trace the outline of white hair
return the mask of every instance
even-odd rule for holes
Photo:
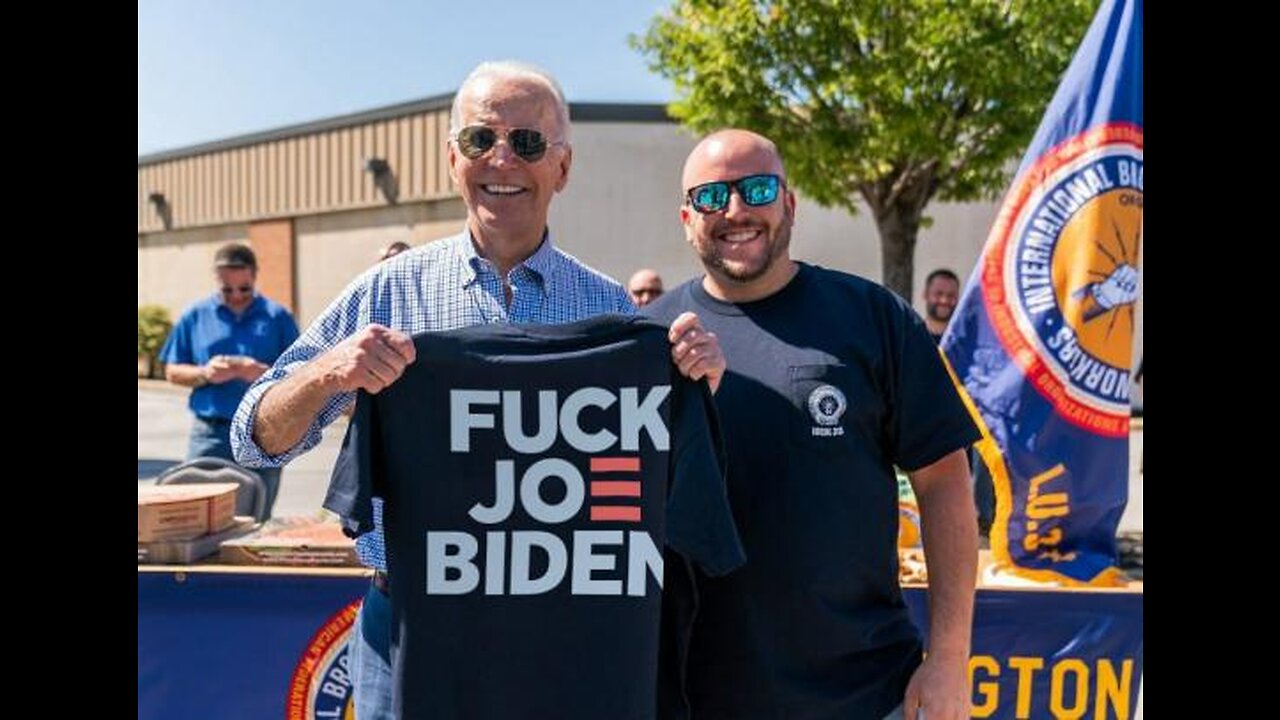
[[[556,116],[563,134],[563,141],[567,144],[570,140],[570,128],[569,109],[562,89],[557,80],[547,71],[533,64],[512,60],[482,62],[470,73],[459,88],[453,99],[450,115],[450,136],[455,135],[461,128],[461,114],[459,102],[471,85],[483,78],[521,79],[530,80],[544,85],[554,97]]]

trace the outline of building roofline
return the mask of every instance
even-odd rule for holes
[[[139,156],[137,161],[140,167],[197,155],[217,152],[396,118],[404,116],[447,109],[452,105],[453,92],[426,98],[328,118],[276,128]],[[570,103],[571,120],[577,122],[612,122],[667,123],[676,122],[668,114],[665,105],[653,103],[584,103]]]

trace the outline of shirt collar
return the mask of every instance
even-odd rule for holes
[[[226,303],[222,296],[221,292],[215,291],[211,297],[211,301],[218,312],[224,312],[233,317],[248,317],[256,312],[264,306],[263,296],[255,289],[253,299],[243,312],[236,314]]]
[[[535,252],[512,269],[512,273],[522,267],[527,269],[536,280],[545,285],[555,269],[557,254],[548,229]],[[465,231],[457,236],[455,248],[456,254],[462,265],[461,282],[463,287],[469,286],[476,281],[479,271],[487,262],[477,253],[469,231]]]

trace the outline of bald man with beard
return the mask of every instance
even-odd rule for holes
[[[717,397],[727,453],[729,497],[749,562],[725,578],[699,578],[700,603],[687,668],[688,697],[697,720],[874,720],[915,717],[921,709],[929,720],[968,719],[970,699],[967,671],[977,557],[977,532],[964,449],[979,436],[947,374],[925,324],[906,302],[874,281],[791,259],[789,250],[797,205],[779,151],[769,139],[740,129],[710,134],[695,147],[684,166],[680,216],[688,240],[706,273],[672,290],[642,311],[662,321],[693,310],[718,337],[728,366]],[[922,657],[922,636],[911,620],[899,588],[896,548],[898,513],[895,465],[907,471],[919,502],[930,581],[929,656]]]

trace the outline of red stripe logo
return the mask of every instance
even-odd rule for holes
[[[640,498],[642,491],[641,480],[595,480],[590,481],[590,492],[594,502],[594,498]],[[637,523],[641,521],[642,513],[639,506],[593,504],[590,509],[590,519],[594,522],[628,522]],[[590,459],[590,471],[593,475],[600,474],[612,474],[639,475],[641,468],[639,457],[598,457]]]
[[[641,483],[637,481],[594,481],[590,483],[592,497],[641,497]]]
[[[591,506],[591,521],[612,521],[635,522],[637,523],[641,521],[641,508],[628,506]]]
[[[623,457],[597,457],[590,460],[590,473],[596,473],[615,472],[640,473],[640,459],[637,457],[633,458]]]

